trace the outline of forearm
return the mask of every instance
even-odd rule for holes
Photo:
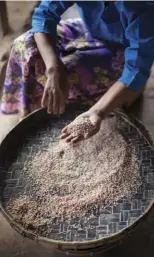
[[[127,88],[124,84],[120,82],[116,82],[107,92],[90,110],[90,111],[95,112],[102,118],[106,117],[109,113],[113,111],[117,108],[119,108],[124,105],[127,104],[128,100],[134,98],[134,97],[137,93]]]
[[[59,60],[57,52],[56,41],[56,37],[52,37],[48,34],[44,33],[35,33],[34,35],[35,41],[46,67],[46,72],[48,73],[53,69],[55,65],[58,65],[58,60]]]

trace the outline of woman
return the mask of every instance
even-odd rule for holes
[[[95,134],[99,129],[101,120],[112,111],[116,108],[125,104],[129,106],[139,95],[143,89],[145,84],[149,77],[151,68],[154,58],[154,31],[151,25],[154,21],[154,3],[150,1],[140,2],[116,1],[110,4],[104,1],[48,1],[44,0],[35,11],[32,22],[32,29],[14,42],[7,70],[3,96],[2,107],[3,113],[8,113],[21,112],[23,116],[42,105],[42,107],[47,107],[48,113],[58,114],[62,114],[65,110],[66,101],[78,100],[82,103],[87,102],[93,105],[87,112],[81,115],[88,117],[96,127]],[[61,15],[76,2],[81,19],[60,22]],[[69,142],[81,140],[78,137],[74,138],[65,128],[62,133],[62,138]],[[123,61],[122,50],[118,50],[125,47],[125,61]]]

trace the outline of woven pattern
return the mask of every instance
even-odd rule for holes
[[[83,217],[82,219],[74,220],[71,225],[66,223],[56,224],[52,224],[48,232],[50,238],[65,241],[85,241],[103,238],[112,235],[125,229],[135,222],[145,212],[154,196],[154,150],[151,144],[143,133],[140,132],[140,128],[136,128],[127,116],[116,114],[118,119],[119,128],[124,135],[130,140],[135,147],[137,155],[141,165],[141,169],[140,170],[143,184],[139,189],[137,194],[128,202],[123,200],[115,206],[108,207],[104,210],[95,210],[87,217]],[[14,157],[10,161],[9,152],[3,165],[0,158],[1,171],[0,169],[1,180],[5,181],[5,184],[1,184],[0,191],[2,198],[2,205],[4,208],[7,201],[12,197],[16,197],[24,191],[25,179],[21,171],[25,161],[31,153],[31,159],[35,153],[41,150],[40,146],[46,148],[50,140],[50,143],[55,137],[59,135],[60,130],[77,116],[82,110],[75,112],[73,110],[66,113],[66,115],[60,119],[56,118],[53,119],[49,118],[43,123],[40,122],[41,125],[37,126],[37,130],[28,120],[24,122],[28,124],[28,129],[26,133],[27,137],[23,142],[22,148],[16,150]],[[13,165],[10,171],[9,166],[13,161]],[[36,122],[35,118],[33,122]]]

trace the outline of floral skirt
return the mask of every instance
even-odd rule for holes
[[[57,29],[58,36],[57,37],[57,45],[60,58],[68,70],[70,88],[68,101],[80,101],[81,105],[86,103],[92,104],[100,98],[113,84],[120,76],[122,72],[124,61],[123,51],[117,50],[116,56],[111,46],[103,42],[93,39],[80,19],[70,19],[65,21],[61,21]],[[1,106],[1,111],[5,114],[21,113],[22,117],[41,107],[41,100],[45,84],[46,84],[45,65],[40,55],[34,40],[33,34],[29,31],[15,40],[13,44],[6,72],[6,76],[5,80]]]

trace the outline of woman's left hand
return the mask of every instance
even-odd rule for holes
[[[66,126],[61,132],[60,139],[62,139],[66,142],[69,143],[73,143],[73,144],[81,141],[85,139],[85,138],[87,139],[93,136],[100,130],[101,122],[102,121],[101,119],[96,112],[90,110],[82,114],[77,117],[79,119],[80,117],[85,118],[89,118],[90,121],[95,128],[95,129],[86,134],[86,137],[79,135],[75,135],[74,137],[72,133],[71,135],[71,130],[69,128],[70,125]],[[72,127],[72,122],[71,125]]]

